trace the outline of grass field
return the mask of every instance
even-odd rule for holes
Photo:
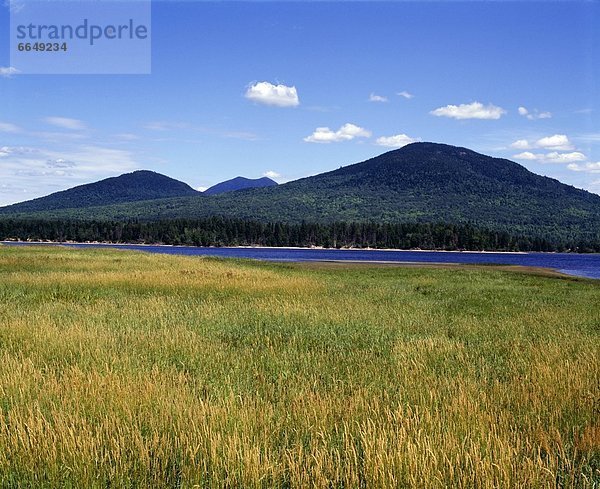
[[[0,487],[354,487],[463,488],[600,487],[600,282],[503,271],[488,266],[480,269],[292,265],[167,256],[118,251],[0,246]]]

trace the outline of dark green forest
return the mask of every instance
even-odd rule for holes
[[[588,242],[551,241],[547,239],[491,230],[467,224],[423,223],[383,223],[369,222],[297,223],[263,222],[223,217],[213,217],[196,220],[182,219],[140,222],[135,220],[124,221],[80,220],[8,219],[0,220],[0,240],[98,242],[158,244],[201,246],[250,246],[352,248],[396,248],[401,249],[499,251],[547,251],[600,252],[600,241]]]

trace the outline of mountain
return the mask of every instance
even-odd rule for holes
[[[250,179],[238,176],[238,177],[219,183],[209,188],[202,193],[205,195],[214,195],[222,193],[247,189],[254,188],[261,188],[273,186],[277,186],[278,183],[267,177],[255,179]]]
[[[185,183],[155,172],[144,170],[140,170],[92,183],[79,186],[43,197],[1,208],[0,214],[25,213],[65,209],[81,209],[90,207],[173,197],[194,196],[200,194]]]
[[[574,239],[591,237],[598,240],[600,231],[600,196],[563,184],[556,180],[534,174],[515,162],[483,155],[469,149],[434,143],[414,143],[368,160],[325,173],[276,186],[208,196],[202,195],[83,209],[79,208],[34,214],[38,217],[64,217],[118,219],[138,218],[144,220],[179,218],[197,218],[218,215],[267,221],[296,222],[306,221],[319,222],[348,221],[469,223],[488,228],[539,236]]]

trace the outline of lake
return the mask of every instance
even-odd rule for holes
[[[483,252],[408,251],[390,250],[357,250],[274,248],[242,248],[228,247],[216,248],[181,246],[123,245],[115,244],[69,243],[68,246],[79,248],[92,247],[104,247],[157,253],[196,256],[209,256],[256,259],[270,261],[290,261],[294,262],[311,261],[342,261],[432,263],[489,264],[517,265],[550,268],[569,275],[600,279],[600,254],[548,253],[505,253]],[[62,245],[59,243],[30,243],[2,242],[8,245]]]

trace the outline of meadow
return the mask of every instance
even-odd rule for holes
[[[129,251],[0,246],[0,487],[16,487],[289,487],[348,488],[352,487],[461,488],[600,487],[600,283],[588,280],[504,270],[500,267],[441,268],[283,264],[144,254]]]

